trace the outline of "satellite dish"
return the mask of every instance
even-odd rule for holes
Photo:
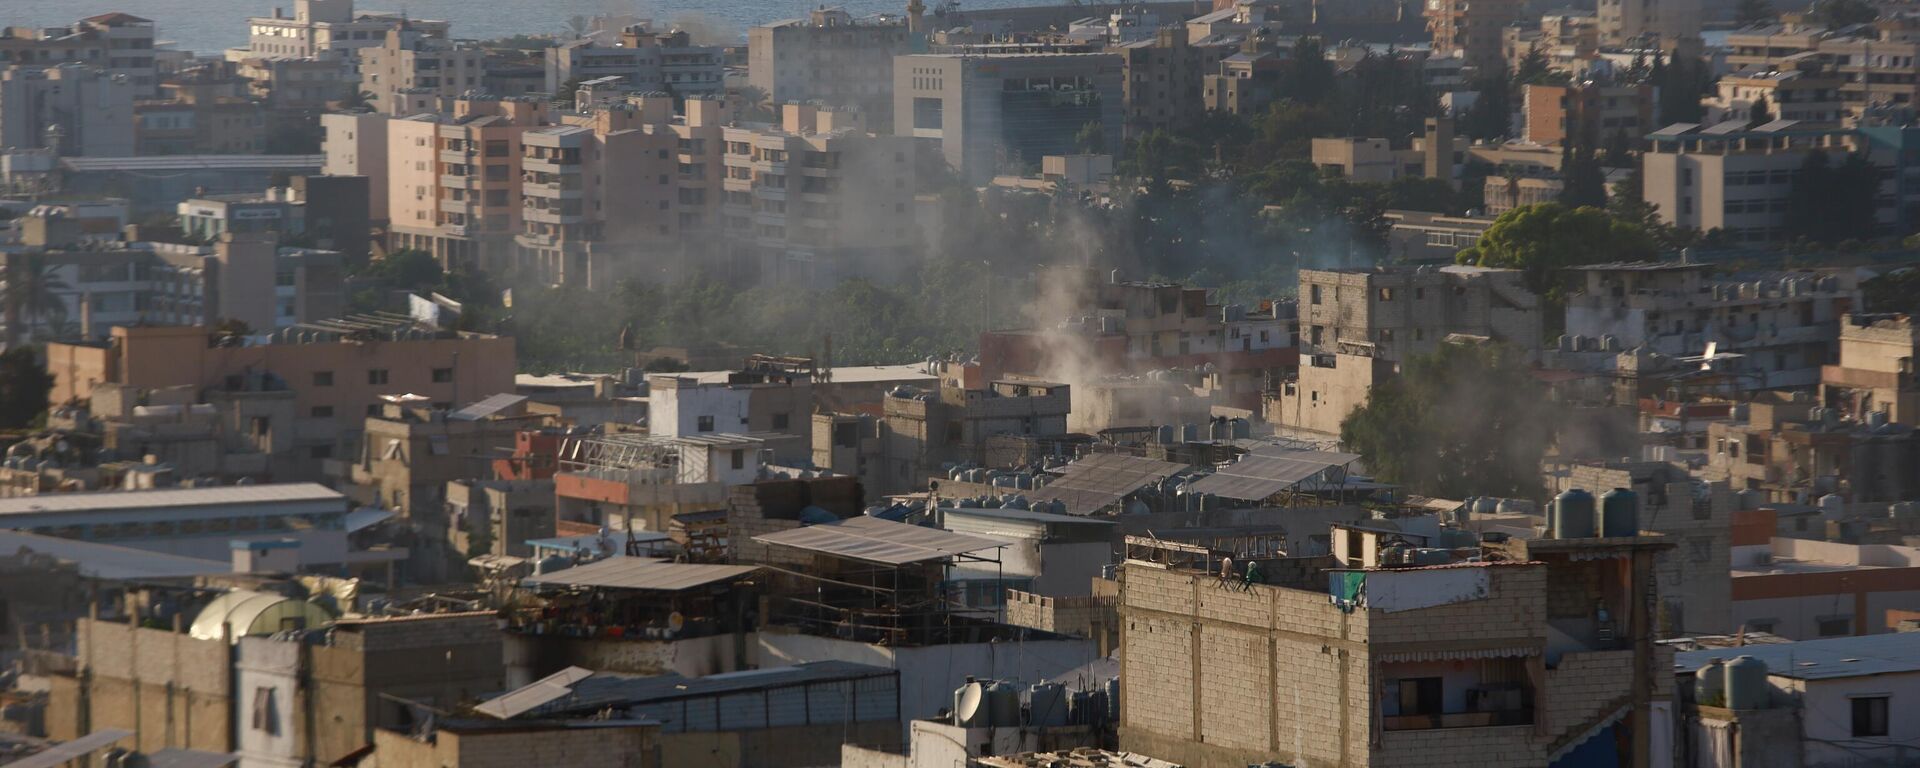
[[[977,684],[969,684],[964,687],[957,705],[955,716],[957,724],[965,724],[975,722],[983,705],[983,687]]]
[[[676,611],[671,613],[668,619],[668,626],[670,630],[677,633],[682,630],[685,624],[685,616],[681,613]]]

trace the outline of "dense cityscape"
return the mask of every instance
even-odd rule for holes
[[[265,0],[228,20],[132,0],[99,14],[84,1],[47,27],[47,5],[0,6],[0,760],[8,768],[1478,768],[1854,768],[1920,766],[1920,1],[1894,0],[1039,0],[863,8],[745,3],[717,15],[511,9],[536,23],[516,34],[484,5],[443,20],[341,0]]]

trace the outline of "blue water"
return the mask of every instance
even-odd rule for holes
[[[693,22],[714,41],[743,40],[747,27],[769,21],[803,16],[821,2],[841,6],[857,15],[904,12],[906,0],[736,0],[727,3],[710,0],[498,0],[488,3],[465,0],[358,0],[357,9],[403,11],[413,17],[452,20],[454,37],[483,39],[522,34],[560,33],[566,31],[568,19],[573,15],[624,14],[666,22]],[[246,17],[271,15],[276,0],[0,0],[0,26],[62,26],[83,17],[113,11],[123,11],[156,21],[158,37],[203,55],[216,55],[223,49],[246,44]],[[964,0],[962,9],[1046,4],[1056,0]],[[293,0],[278,0],[290,16]]]

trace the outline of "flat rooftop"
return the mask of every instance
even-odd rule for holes
[[[204,488],[182,488],[128,491],[104,491],[50,494],[0,499],[0,516],[68,512],[98,512],[226,505],[331,502],[338,503],[341,514],[346,514],[345,496],[318,483],[290,483]]]

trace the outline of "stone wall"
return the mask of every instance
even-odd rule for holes
[[[82,618],[76,626],[80,674],[75,684],[56,685],[49,705],[48,728],[52,738],[67,740],[101,728],[124,728],[135,732],[134,746],[142,752],[171,747],[227,752],[233,749],[231,697],[231,645],[219,640],[197,640],[187,634]]]

